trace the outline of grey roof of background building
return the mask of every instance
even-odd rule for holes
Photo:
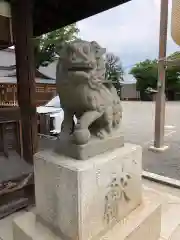
[[[5,84],[3,83],[8,84],[8,83],[11,84],[16,84],[17,82],[17,81],[16,77],[0,77],[0,84]],[[39,78],[35,78],[36,83],[49,84],[54,84],[57,82],[53,79],[47,79]]]
[[[56,79],[56,68],[57,62],[58,60],[56,59],[55,61],[51,63],[46,67],[44,67],[40,66],[38,70],[39,70],[39,72],[43,74],[52,79]]]
[[[7,48],[9,49],[4,49],[0,51],[0,79],[1,77],[0,82],[12,83],[16,83],[16,74],[15,57],[15,53],[14,49]],[[38,81],[40,83],[50,83],[54,84],[55,82],[55,78],[56,66],[57,60],[56,60],[50,64],[46,67],[40,67],[40,68],[36,70],[37,75],[36,82]],[[43,76],[42,77],[40,80],[39,76]],[[46,79],[46,77],[48,78],[50,79]]]
[[[2,66],[4,67],[0,66],[0,77],[6,77],[15,76],[16,74],[16,70],[12,68],[13,69],[6,67],[5,69],[4,66]]]

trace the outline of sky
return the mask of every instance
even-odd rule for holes
[[[160,0],[132,0],[129,2],[121,5],[117,7],[104,12],[93,16],[79,22],[77,24],[80,30],[79,34],[82,39],[92,41],[90,40],[94,40],[104,47],[106,47],[107,51],[115,54],[119,56],[124,68],[127,73],[131,66],[140,61],[142,61],[148,58],[153,59],[158,57],[159,33],[160,11]],[[168,31],[167,50],[167,54],[171,54],[169,53],[180,50],[180,47],[176,45],[173,41],[171,37],[170,31],[171,15],[171,0],[169,0],[169,12]]]

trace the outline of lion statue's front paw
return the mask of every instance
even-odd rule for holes
[[[88,143],[89,140],[91,135],[88,129],[76,129],[73,134],[74,140],[76,144],[81,145]]]

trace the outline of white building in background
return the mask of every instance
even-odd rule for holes
[[[121,99],[124,100],[140,100],[140,95],[139,91],[136,90],[136,83],[124,83],[122,84],[121,93]]]
[[[121,92],[121,99],[124,100],[140,100],[140,95],[139,91],[136,90],[136,79],[130,74],[125,74],[124,77],[124,81],[120,84],[122,85]]]

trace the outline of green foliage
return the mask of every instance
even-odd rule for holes
[[[60,29],[59,29],[43,35],[34,39],[35,51],[35,60],[36,68],[39,68],[40,65],[45,66],[52,62],[53,61],[55,56],[56,56],[56,52],[58,52],[63,45],[63,43],[71,41],[76,39],[77,38],[77,34],[79,31],[75,24],[73,24]]]
[[[120,81],[123,81],[123,74],[124,74],[121,62],[120,61],[119,57],[114,55],[115,54],[109,53],[107,54],[106,55],[105,63],[106,65],[106,72],[105,77],[109,82],[113,84],[116,89],[119,96],[120,96],[121,85]]]
[[[130,73],[135,77],[137,81],[136,86],[138,91],[140,91],[141,97],[142,99],[146,91],[146,90],[150,88],[155,89],[157,88],[158,70],[158,63],[156,59],[152,61],[148,59],[144,61],[139,63],[138,63],[131,69]],[[180,78],[179,80],[180,72],[180,66],[175,66],[177,67],[171,67],[166,69],[166,93],[167,95],[172,92],[176,92],[180,90]],[[180,59],[180,52],[175,52],[168,57],[168,60],[171,60]]]
[[[166,58],[169,60],[173,60],[180,59],[180,52],[178,51],[175,52],[171,54]]]
[[[157,81],[158,75],[157,60],[153,60],[153,61],[147,59],[147,60],[144,61],[136,64],[131,70],[130,73],[131,74],[134,76],[137,81],[136,86],[138,91],[143,91],[147,89],[148,87],[152,88],[156,88]]]
[[[175,89],[179,91],[180,89],[180,65],[178,66],[173,66],[167,69],[166,74],[167,75],[166,80],[166,87],[168,90],[172,90]],[[180,59],[180,52],[175,52],[169,56],[168,57],[167,59],[170,60],[175,60]]]

